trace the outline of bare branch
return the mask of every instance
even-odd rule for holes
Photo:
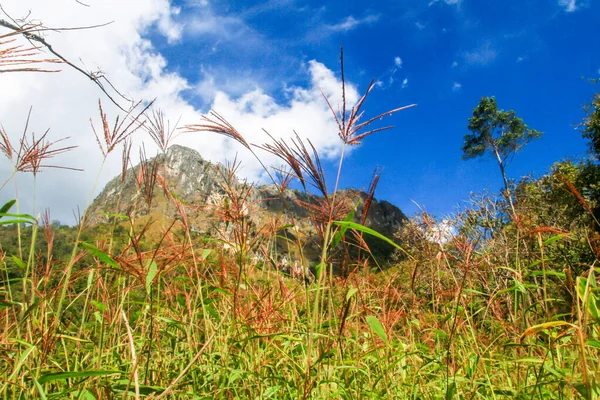
[[[100,89],[117,107],[123,111],[128,111],[116,101],[114,96],[110,94],[105,86],[105,82],[113,89],[115,88],[103,74],[86,71],[70,61],[60,53],[54,49],[52,45],[38,33],[46,31],[65,31],[86,29],[90,29],[108,25],[109,23],[91,26],[70,28],[51,28],[45,27],[40,24],[20,24],[9,16],[0,5],[0,10],[13,21],[11,22],[0,18],[0,26],[13,31],[7,34],[0,35],[0,40],[10,35],[20,35],[31,43],[31,48],[23,48],[19,46],[11,51],[14,53],[15,51],[24,52],[33,52],[29,56],[40,53],[43,47],[57,59],[48,59],[34,62],[64,63],[84,75],[97,85]],[[55,72],[50,70],[30,69],[11,69],[0,72],[28,72],[32,71],[41,72]],[[115,90],[120,97],[132,104],[132,99],[127,98]],[[0,66],[2,66],[2,51],[0,48]],[[30,64],[32,61],[21,60]],[[0,45],[6,45],[6,43],[0,42]]]

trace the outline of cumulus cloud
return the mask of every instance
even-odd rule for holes
[[[405,78],[402,83],[402,89],[406,88],[408,84],[408,78]]]
[[[260,144],[268,140],[262,129],[267,131],[276,138],[292,138],[295,131],[302,137],[310,140],[324,158],[336,157],[340,150],[340,144],[335,123],[323,97],[324,93],[334,107],[341,103],[341,82],[325,65],[313,60],[308,63],[308,71],[311,77],[311,81],[308,87],[291,87],[287,89],[289,100],[286,104],[281,104],[261,89],[257,89],[235,99],[223,92],[218,92],[212,106],[234,126],[238,127],[248,142]],[[244,175],[252,179],[259,179],[263,173],[262,167],[247,154],[243,150],[236,142],[227,144],[230,148],[229,154],[239,151],[244,167]],[[359,99],[358,90],[352,85],[347,85],[346,100],[351,105]],[[279,161],[273,156],[266,153],[261,156],[266,164],[279,165]]]
[[[461,90],[462,86],[463,85],[457,82],[454,82],[452,86],[452,91],[456,92]]]
[[[398,56],[394,58],[394,65],[398,68],[402,68],[403,60]]]
[[[200,110],[188,101],[184,93],[200,90],[178,73],[169,72],[167,59],[160,54],[152,44],[151,34],[158,32],[170,41],[185,40],[184,28],[177,17],[178,9],[172,7],[167,0],[148,0],[142,4],[123,2],[116,8],[112,2],[88,1],[91,7],[84,7],[75,2],[64,0],[51,2],[36,0],[25,5],[17,0],[3,1],[3,8],[14,18],[24,17],[32,10],[31,18],[42,21],[48,26],[83,26],[115,21],[103,28],[57,34],[48,31],[46,39],[65,56],[78,64],[81,59],[89,69],[101,69],[121,92],[136,99],[158,99],[156,104],[172,122],[181,118],[181,125],[196,122],[208,108]],[[86,77],[70,68],[63,68],[62,72],[54,74],[0,74],[1,100],[0,121],[15,144],[23,129],[29,108],[33,107],[30,130],[39,134],[49,129],[50,140],[71,136],[66,145],[78,145],[77,149],[56,159],[52,163],[82,168],[86,171],[49,170],[41,172],[37,179],[37,212],[46,207],[50,207],[53,217],[72,224],[72,209],[85,206],[94,185],[94,178],[103,159],[90,127],[90,119],[99,128],[98,98],[102,99],[103,107],[112,122],[119,112]],[[288,101],[277,100],[260,87],[247,88],[240,94],[232,94],[213,81],[211,106],[224,116],[254,143],[261,143],[266,140],[261,128],[267,129],[276,137],[291,136],[293,128],[302,136],[310,139],[324,158],[335,156],[341,151],[335,124],[319,89],[327,95],[335,108],[340,101],[340,80],[324,65],[313,60],[305,66],[310,81],[306,87],[287,87]],[[197,149],[203,157],[212,161],[231,159],[237,150],[244,167],[241,173],[251,179],[260,178],[261,170],[252,157],[224,138],[206,133],[180,136],[178,142]],[[121,171],[120,154],[111,154],[105,164],[94,195],[98,193],[107,181]],[[22,212],[32,212],[32,184],[30,175],[20,175],[18,185]],[[0,159],[0,174],[5,180],[13,169],[6,159]],[[136,146],[144,142],[149,155],[157,149],[141,134],[136,137]],[[16,196],[14,190],[5,187],[0,193],[0,204]],[[352,103],[358,99],[358,91],[348,82],[347,102]],[[274,159],[266,158],[268,164],[275,163]],[[203,84],[209,87],[210,79]]]

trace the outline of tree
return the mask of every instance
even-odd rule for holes
[[[513,158],[515,154],[529,142],[540,137],[543,133],[529,128],[521,118],[517,117],[513,110],[507,111],[499,110],[494,97],[483,97],[473,111],[473,115],[469,120],[468,128],[472,133],[465,135],[464,140],[462,159],[466,160],[478,157],[488,153],[497,161],[499,166],[504,183],[507,197],[514,213],[514,207],[509,183],[506,174],[506,166]]]
[[[600,93],[596,93],[590,105],[585,105],[584,109],[587,115],[580,127],[582,132],[583,137],[590,140],[589,144],[592,151],[595,153],[596,157],[600,158]]]

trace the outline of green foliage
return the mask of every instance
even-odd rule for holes
[[[596,93],[593,98],[591,104],[584,107],[584,109],[587,115],[580,127],[582,132],[582,136],[590,141],[590,148],[597,157],[600,157],[600,93]]]
[[[489,151],[503,164],[531,140],[541,137],[542,133],[533,129],[529,129],[522,119],[517,117],[514,111],[499,110],[494,97],[484,97],[473,111],[473,115],[469,120],[468,129],[473,133],[465,135],[463,149],[463,159],[469,159],[482,156]]]

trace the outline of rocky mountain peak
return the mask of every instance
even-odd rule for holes
[[[172,145],[167,152],[128,169],[124,180],[119,176],[112,179],[94,201],[89,210],[89,220],[93,223],[100,223],[108,221],[107,213],[114,214],[135,215],[135,218],[158,218],[178,216],[176,208],[165,206],[170,201],[165,193],[165,189],[185,205],[187,216],[195,230],[210,230],[211,219],[206,210],[207,199],[224,195],[223,185],[228,176],[224,166],[205,161],[198,152],[185,146]],[[252,201],[258,204],[260,211],[254,218],[260,218],[266,215],[288,215],[301,227],[307,227],[310,213],[302,203],[318,204],[319,198],[296,190],[286,189],[282,192],[277,185],[269,184],[252,188]],[[372,200],[365,224],[390,238],[406,220],[406,216],[397,207],[386,201]],[[367,193],[353,189],[338,191],[339,198],[346,198],[351,205],[356,205],[355,219],[360,222]],[[155,168],[159,177],[156,181],[149,180],[151,168]],[[146,187],[154,187],[151,191],[147,191]]]

